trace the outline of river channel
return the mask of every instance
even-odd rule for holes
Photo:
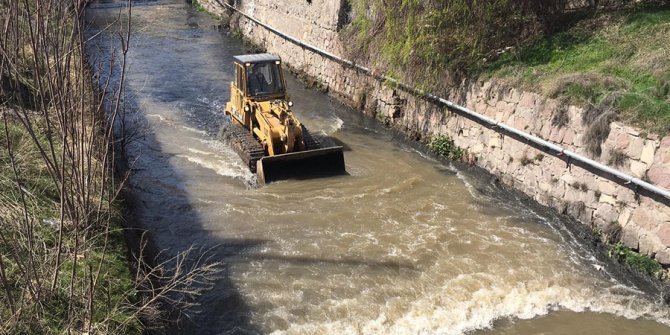
[[[492,177],[473,168],[457,166],[431,159],[371,120],[326,95],[306,88],[290,75],[287,83],[297,116],[314,133],[332,136],[344,145],[348,175],[321,179],[283,181],[256,189],[253,176],[235,153],[215,136],[224,121],[222,108],[227,100],[233,73],[232,56],[249,52],[242,43],[219,30],[217,21],[180,0],[133,1],[132,28],[125,96],[127,144],[126,153],[133,171],[128,184],[135,201],[135,216],[141,226],[149,231],[154,245],[168,257],[190,248],[222,264],[213,284],[193,301],[199,304],[176,334],[670,334],[670,310],[620,276],[581,239],[567,220],[498,185]],[[124,1],[93,1],[87,9],[89,59],[96,69],[105,69],[120,53],[119,34],[127,21]]]

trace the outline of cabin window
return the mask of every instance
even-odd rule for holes
[[[284,91],[282,80],[280,73],[279,65],[274,62],[269,62],[265,63],[257,63],[247,67],[247,93],[253,96],[271,96],[282,95]]]
[[[238,65],[237,64],[237,69],[236,74],[237,72],[236,84],[238,89],[243,90],[244,90],[243,83],[244,85],[243,80],[244,69],[242,66]]]

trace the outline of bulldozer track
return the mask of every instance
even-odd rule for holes
[[[264,149],[251,133],[242,126],[236,123],[232,122],[230,124],[222,128],[219,134],[220,139],[231,146],[232,149],[244,160],[246,165],[249,167],[252,173],[256,173],[257,165],[257,161],[261,159],[265,154]]]
[[[219,133],[219,139],[230,145],[233,150],[242,158],[253,174],[257,172],[257,161],[266,155],[262,146],[252,134],[240,124],[233,122],[223,127]],[[322,148],[320,142],[315,138],[311,134],[305,126],[301,125],[303,133],[303,139],[307,150],[313,150]]]
[[[301,125],[303,134],[303,140],[305,144],[306,148],[306,150],[312,150],[321,148],[321,144],[318,140],[314,138],[304,125]]]

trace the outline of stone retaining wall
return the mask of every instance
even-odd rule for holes
[[[331,94],[391,127],[396,128],[415,140],[427,139],[437,134],[445,134],[454,139],[456,145],[466,150],[468,160],[498,176],[502,182],[525,193],[540,203],[567,214],[601,232],[606,239],[619,240],[626,245],[656,259],[663,264],[670,265],[670,209],[668,202],[650,197],[572,164],[559,157],[549,155],[516,139],[511,138],[400,90],[396,90],[364,75],[288,42],[246,19],[238,17],[232,24],[240,28],[244,35],[280,57],[292,69],[317,79]],[[596,160],[604,164],[617,163],[619,170],[670,190],[670,137],[661,138],[638,129],[615,122],[610,124],[611,131],[602,145],[602,156],[595,157],[587,151],[584,135],[589,127],[582,122],[585,110],[574,106],[563,106],[557,101],[529,92],[524,92],[495,81],[465,85],[448,98],[482,114]],[[342,55],[342,42],[337,34],[338,13],[343,0],[315,0],[286,4],[270,0],[242,0],[240,10],[289,35],[334,54]],[[205,7],[221,13],[214,0],[200,0]]]

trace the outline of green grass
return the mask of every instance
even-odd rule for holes
[[[645,128],[663,135],[670,131],[670,53],[670,8],[629,10],[603,14],[578,22],[571,28],[547,38],[541,38],[515,52],[505,54],[487,70],[487,75],[508,79],[527,89],[533,90],[583,106],[598,106],[613,99],[613,106],[618,112],[618,118],[625,122]]]
[[[648,256],[642,255],[619,243],[610,246],[609,251],[610,256],[627,265],[639,272],[651,275],[655,275],[662,270],[662,266],[654,259]]]
[[[46,171],[46,167],[35,144],[23,126],[9,119],[7,127],[0,120],[0,204],[0,219],[8,224],[0,225],[1,233],[11,244],[0,243],[0,255],[6,268],[7,279],[12,287],[12,295],[23,311],[19,321],[13,324],[12,333],[65,333],[74,326],[67,323],[73,321],[68,314],[69,309],[82,310],[84,306],[77,306],[80,300],[70,300],[71,273],[74,266],[74,258],[70,251],[75,249],[74,232],[70,229],[64,229],[62,263],[54,291],[50,289],[59,232],[57,226],[43,223],[46,221],[59,221],[59,191]],[[94,299],[93,325],[105,328],[101,333],[141,334],[142,328],[131,307],[137,297],[129,270],[125,243],[121,227],[121,208],[117,205],[102,210],[111,218],[111,231],[108,236],[109,242],[105,248],[106,230],[94,225],[86,229],[86,254],[77,256],[77,269],[75,277],[75,288],[80,291],[83,285],[87,284],[91,275],[102,264]],[[36,271],[40,278],[42,291],[48,296],[36,304],[23,298],[26,293],[24,276],[19,264],[27,264],[30,255],[26,246],[26,231],[23,219],[24,215],[21,198],[6,145],[8,138],[19,176],[19,182],[24,191],[28,219],[32,223],[35,245],[33,253],[37,260]],[[11,320],[5,288],[0,286],[0,320]],[[44,148],[48,147],[46,138],[41,135],[38,140]],[[57,137],[54,141],[55,148],[61,148]],[[0,323],[0,334],[3,332],[4,323]],[[21,263],[16,262],[15,254],[21,259]]]
[[[0,122],[0,144],[3,148],[0,152],[0,165],[3,167],[0,171],[0,208],[3,203],[20,201],[20,195],[16,186],[14,173],[6,146],[8,135],[21,185],[26,192],[26,202],[31,213],[44,218],[52,218],[57,216],[57,210],[53,204],[59,200],[59,191],[46,171],[46,167],[41,158],[37,147],[23,127],[10,122],[6,129],[4,123]],[[38,135],[38,139],[43,148],[48,148],[47,138]]]
[[[463,156],[464,153],[462,149],[456,146],[453,141],[449,136],[445,135],[434,135],[428,143],[429,150],[438,156],[448,158],[452,160],[460,160]]]
[[[205,13],[209,13],[202,5],[198,0],[192,0],[191,3],[194,8],[199,12]]]

